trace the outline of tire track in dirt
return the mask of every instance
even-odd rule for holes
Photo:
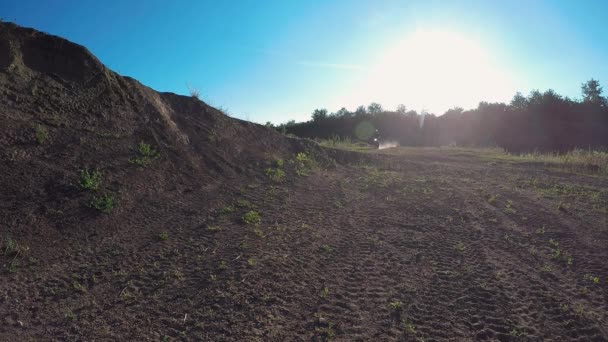
[[[530,222],[519,213],[504,213],[499,209],[480,201],[479,207],[485,208],[499,218],[500,225],[494,236],[495,242],[503,233],[503,243],[498,245],[491,253],[494,257],[497,267],[503,267],[507,270],[503,290],[516,306],[515,310],[520,318],[519,326],[523,327],[525,333],[529,336],[534,336],[538,334],[544,338],[553,338],[546,332],[557,331],[564,335],[583,337],[586,340],[600,340],[607,334],[602,331],[601,324],[595,323],[587,318],[573,314],[572,309],[577,303],[576,299],[579,295],[571,284],[577,284],[579,277],[568,270],[554,274],[550,273],[538,275],[538,261],[525,252],[539,250],[549,237],[544,236],[540,238],[529,229]],[[546,212],[547,208],[534,202],[520,194],[501,188],[501,195],[507,194],[506,198],[514,199],[518,206],[526,209],[521,211],[527,215],[535,215],[535,222],[551,223],[556,231],[561,232],[560,236],[572,235],[572,224],[564,226],[561,221],[556,225],[553,215]],[[467,193],[471,196],[479,195],[460,186],[460,191]],[[522,289],[521,284],[529,284],[528,290]],[[541,327],[543,331],[538,331],[537,327]],[[577,240],[579,247],[582,242]]]

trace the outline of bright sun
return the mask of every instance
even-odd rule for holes
[[[507,72],[494,63],[491,55],[475,41],[455,32],[430,30],[419,30],[411,33],[395,46],[384,53],[361,81],[347,96],[346,103],[352,106],[370,101],[378,102],[390,109],[402,102],[410,108],[418,110],[424,109],[439,115],[449,108],[456,106],[467,108],[476,107],[479,101],[506,101],[514,94],[515,88]]]

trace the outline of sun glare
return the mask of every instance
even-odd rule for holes
[[[396,45],[381,54],[379,59],[357,86],[347,96],[346,102],[352,107],[369,101],[378,102],[390,108],[402,103],[413,109],[420,110],[424,109],[439,115],[449,108],[456,106],[467,108],[475,107],[479,101],[506,101],[515,93],[515,87],[506,70],[496,65],[490,53],[477,42],[458,33],[449,31],[420,30],[411,33]]]

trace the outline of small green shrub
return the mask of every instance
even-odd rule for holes
[[[282,169],[278,168],[267,168],[265,171],[266,176],[272,181],[276,183],[280,183],[284,181],[285,177],[285,173]]]
[[[244,199],[240,199],[236,201],[236,206],[240,208],[251,208],[253,207],[251,203],[248,200]]]
[[[228,215],[234,212],[235,210],[236,209],[232,206],[225,206],[220,209],[220,215]]]
[[[330,245],[326,244],[325,244],[321,246],[321,249],[325,252],[329,253],[333,251],[333,249]]]
[[[137,147],[137,156],[129,159],[130,163],[140,166],[145,166],[151,163],[151,162],[159,157],[159,153],[148,144],[141,141]]]
[[[300,152],[296,154],[295,159],[295,170],[297,175],[300,176],[308,176],[309,172],[314,165],[314,162],[311,157],[307,154],[303,152]]]
[[[395,311],[399,311],[402,309],[403,305],[402,301],[396,300],[391,302],[388,305],[389,309]]]
[[[104,195],[100,197],[93,197],[93,199],[90,204],[91,207],[101,212],[105,213],[109,213],[114,208],[115,204],[115,200],[113,196],[111,195]]]
[[[9,257],[13,257],[22,256],[29,251],[29,247],[25,245],[20,244],[13,238],[7,234],[1,240],[2,244],[0,245],[2,249],[2,254]]]
[[[35,126],[35,135],[37,143],[41,145],[45,143],[48,138],[48,132],[45,127],[39,124]]]
[[[163,232],[159,233],[157,237],[158,239],[158,240],[162,241],[166,241],[168,238],[168,233],[166,232]]]
[[[102,180],[102,173],[97,169],[91,171],[85,168],[85,169],[80,171],[80,177],[79,184],[81,188],[85,190],[96,191],[100,188]]]
[[[248,211],[242,218],[243,222],[250,225],[259,225],[261,222],[261,218],[258,212],[256,211]]]
[[[65,318],[70,321],[72,321],[76,319],[77,317],[71,309],[68,309],[65,314]]]
[[[221,260],[218,265],[218,269],[221,270],[226,270],[228,267],[228,263],[226,261],[222,260]]]

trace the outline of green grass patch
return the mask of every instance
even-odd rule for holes
[[[147,144],[142,141],[139,144],[136,149],[137,152],[137,156],[130,158],[129,162],[135,165],[142,166],[146,166],[156,159],[160,156],[158,151],[151,147],[151,145]]]
[[[101,212],[106,213],[110,213],[114,208],[116,204],[116,201],[113,195],[106,194],[99,197],[93,197],[92,201],[90,202],[90,206],[95,209]]]
[[[85,169],[80,171],[79,186],[84,190],[92,191],[96,191],[100,188],[102,181],[102,173],[97,169],[93,170],[89,170],[85,168]]]
[[[35,134],[36,142],[41,145],[45,143],[48,139],[49,135],[48,130],[43,126],[39,124],[35,126]]]
[[[258,212],[256,211],[250,211],[246,213],[245,213],[242,218],[243,222],[249,225],[259,225],[261,222],[261,218]]]

